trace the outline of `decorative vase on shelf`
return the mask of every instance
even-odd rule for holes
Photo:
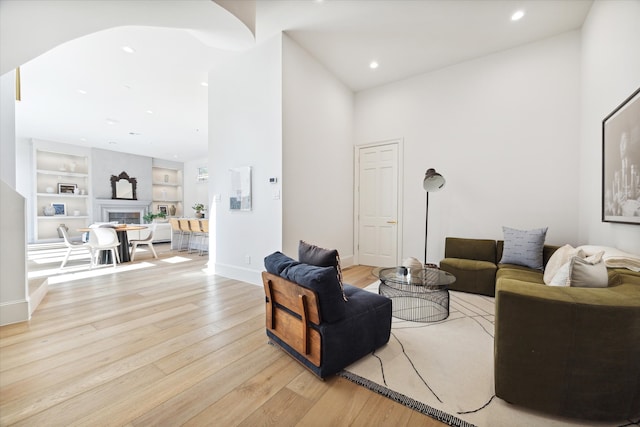
[[[58,226],[58,234],[60,238],[62,238],[64,237],[60,229],[59,228],[63,228],[64,229],[68,232],[68,227],[63,223],[62,223]]]
[[[75,162],[71,162],[69,165],[69,169],[71,172],[75,172],[76,168],[76,164]]]
[[[175,216],[176,212],[176,208],[175,205],[171,205],[169,208],[169,212],[170,216]]]
[[[54,216],[55,214],[55,208],[52,206],[46,206],[43,208],[43,212],[45,216]]]
[[[164,183],[168,183],[169,181],[169,176],[170,175],[166,174],[164,176]]]
[[[50,194],[54,192],[54,191],[53,187],[46,187],[46,193],[50,193]]]
[[[202,212],[196,212],[195,215],[195,217],[200,219],[204,218],[204,213]]]

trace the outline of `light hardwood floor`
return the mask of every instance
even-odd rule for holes
[[[322,382],[279,349],[268,344],[264,329],[264,293],[261,287],[207,273],[207,258],[170,251],[167,244],[156,246],[160,260],[141,252],[135,262],[87,272],[83,258],[69,262],[71,274],[59,274],[60,250],[43,248],[30,258],[29,272],[43,271],[54,275],[47,294],[30,321],[0,328],[0,426],[35,426],[237,426],[277,425],[283,426],[439,426],[443,424],[336,376]],[[363,287],[373,282],[372,267],[357,266],[344,270],[345,282]]]

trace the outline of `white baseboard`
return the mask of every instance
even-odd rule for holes
[[[48,279],[46,279],[34,290],[30,289],[29,302],[29,312],[31,316],[46,295],[48,291]]]
[[[7,302],[0,304],[0,326],[8,325],[14,323],[22,322],[30,319],[29,304],[29,300],[20,300],[16,301]]]
[[[258,271],[246,268],[230,265],[216,263],[214,269],[215,267],[215,274],[224,277],[245,282],[259,286],[263,286],[262,285],[261,271]]]
[[[344,268],[349,267],[354,265],[354,256],[352,255],[344,257],[341,256],[340,259],[341,268]]]

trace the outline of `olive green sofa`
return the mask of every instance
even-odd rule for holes
[[[467,259],[450,257],[442,260],[441,269],[460,275],[451,289],[488,295],[495,294],[495,318],[494,375],[496,396],[510,403],[556,415],[593,420],[624,420],[640,418],[640,274],[626,269],[608,269],[609,285],[605,288],[558,287],[544,285],[543,272],[516,265],[494,263],[493,270],[488,255],[492,246],[488,240],[447,238],[445,251],[447,255],[466,255]],[[545,246],[544,255],[545,265],[555,250],[554,246]],[[495,243],[495,260],[501,259],[501,241]],[[488,283],[493,272],[494,288]],[[474,279],[474,267],[479,267]]]

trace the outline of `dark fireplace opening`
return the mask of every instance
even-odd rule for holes
[[[108,222],[116,221],[121,224],[141,224],[141,216],[140,212],[108,212]]]

